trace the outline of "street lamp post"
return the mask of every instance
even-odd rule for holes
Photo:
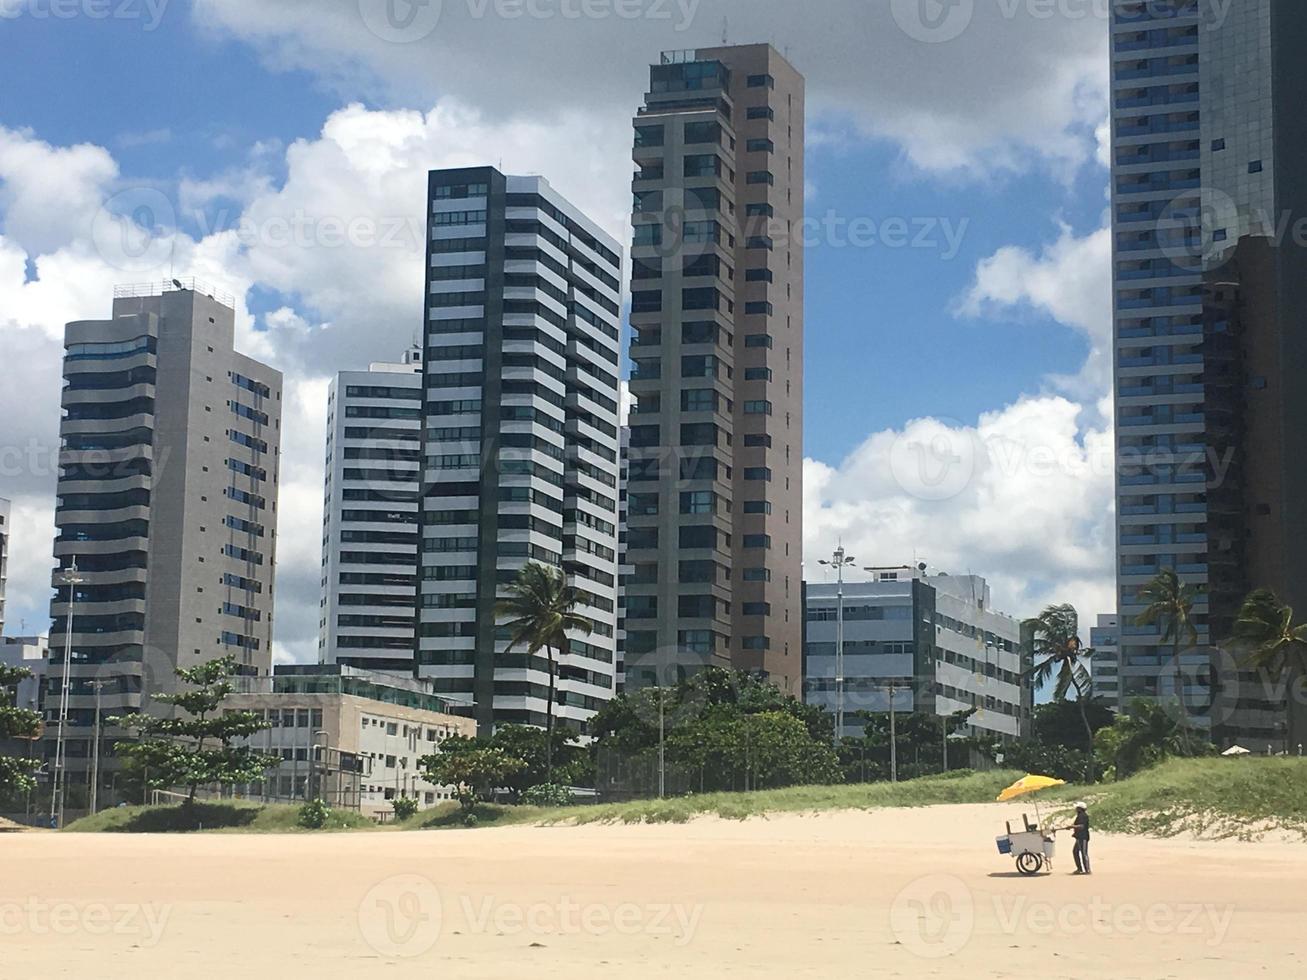
[[[92,683],[95,691],[95,703],[93,737],[93,756],[89,806],[92,815],[98,812],[98,796],[101,736],[101,692],[108,681],[102,680],[97,680]]]
[[[889,688],[890,745],[891,753],[891,782],[896,784],[898,775],[897,756],[896,716],[895,697],[896,690],[895,681],[891,680]]]
[[[64,799],[66,784],[66,751],[65,742],[70,689],[70,666],[71,662],[73,614],[75,599],[75,587],[86,580],[79,575],[75,555],[67,571],[61,577],[61,583],[68,585],[68,607],[65,619],[65,646],[56,742],[56,750],[52,778],[51,811],[50,819],[52,827],[62,828],[64,820]]]
[[[820,560],[820,564],[835,568],[837,576],[837,608],[835,654],[835,731],[834,742],[837,747],[843,737],[844,717],[844,635],[843,598],[843,569],[854,563],[854,556],[846,555],[841,543],[835,550],[831,560]]]

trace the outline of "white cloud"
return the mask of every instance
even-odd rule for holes
[[[925,43],[897,20],[886,0],[821,0],[761,3],[754,0],[662,0],[619,4],[537,0],[527,5],[493,0],[443,0],[438,24],[418,23],[411,42],[395,43],[370,29],[362,12],[380,10],[385,0],[196,0],[197,22],[257,46],[273,68],[305,70],[354,97],[362,90],[410,104],[428,104],[451,95],[483,109],[490,118],[552,118],[561,111],[585,111],[617,137],[593,148],[624,159],[630,144],[625,125],[648,83],[647,67],[661,51],[719,45],[725,22],[732,43],[772,40],[807,77],[810,106],[816,116],[847,117],[863,132],[898,142],[914,165],[933,171],[1027,170],[1040,159],[1063,169],[1094,159],[1094,128],[1105,113],[1109,62],[1106,24],[1089,3],[1066,15],[1025,4],[977,3],[966,29],[946,43]],[[597,16],[563,16],[564,9],[599,11]],[[616,16],[619,6],[640,16]]]
[[[1023,309],[1045,315],[1082,333],[1089,346],[1089,354],[1078,376],[1053,378],[1057,387],[1081,398],[1095,399],[1110,386],[1112,362],[1111,261],[1111,232],[1106,226],[1084,237],[1077,237],[1069,226],[1062,224],[1058,239],[1037,252],[1015,246],[1003,247],[978,264],[974,282],[959,304],[960,311],[971,316],[1006,316]]]
[[[900,429],[874,433],[836,467],[805,460],[805,558],[809,576],[821,577],[816,562],[841,542],[860,565],[893,566],[925,561],[933,568],[956,574],[975,573],[989,578],[998,610],[1025,617],[1054,600],[1075,602],[1084,617],[1112,609],[1112,438],[1110,430],[1080,425],[1081,406],[1061,396],[1049,395],[1021,399],[1014,404],[982,415],[975,425],[932,419],[913,420]]]

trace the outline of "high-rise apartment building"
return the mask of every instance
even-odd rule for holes
[[[1283,749],[1289,738],[1283,687],[1243,670],[1237,657],[1223,650],[1246,591],[1268,586],[1296,608],[1307,606],[1307,555],[1293,545],[1307,532],[1307,457],[1293,451],[1291,440],[1307,419],[1307,394],[1293,373],[1307,360],[1307,335],[1296,322],[1307,308],[1307,252],[1292,231],[1307,215],[1307,122],[1300,109],[1307,91],[1307,67],[1300,55],[1307,33],[1307,6],[1295,0],[1252,0],[1227,5],[1187,0],[1116,0],[1112,16],[1112,187],[1116,389],[1118,566],[1122,698],[1153,697],[1172,706],[1186,705],[1190,725],[1254,749]],[[1169,567],[1200,592],[1194,611],[1199,643],[1177,657],[1157,627],[1139,626],[1140,587]]]
[[[111,716],[142,708],[150,694],[177,689],[173,670],[227,655],[235,656],[244,675],[267,675],[271,666],[282,374],[234,350],[235,313],[232,299],[196,282],[115,289],[111,319],[72,322],[66,326],[60,469],[57,490],[54,587],[49,682],[53,692],[61,689],[70,606],[65,574],[75,562],[80,581],[73,593],[67,758],[70,771],[87,765],[97,682],[103,713]],[[46,697],[48,739],[55,735],[58,697]]]
[[[1119,617],[1114,614],[1100,614],[1090,632],[1090,645],[1092,652],[1090,664],[1091,684],[1091,697],[1101,699],[1107,706],[1118,711],[1123,709],[1120,672],[1120,630]]]
[[[406,351],[400,363],[373,363],[367,371],[343,371],[332,381],[328,397],[319,650],[320,663],[412,674],[418,546],[418,496],[422,430],[422,350],[416,347]]]
[[[540,177],[515,177],[484,167],[430,173],[425,340],[416,670],[447,698],[473,701],[476,720],[483,733],[499,723],[545,724],[549,681],[546,652],[506,651],[508,636],[495,613],[496,601],[529,560],[561,568],[582,597],[579,612],[591,619],[593,633],[571,635],[571,653],[559,665],[555,718],[576,730],[614,693],[617,599],[620,246]]]
[[[666,684],[707,664],[750,670],[798,695],[802,676],[801,548],[802,544],[803,251],[800,231],[804,205],[804,79],[768,44],[668,53],[652,68],[650,89],[635,119],[631,380],[628,556],[631,570],[626,586],[626,675],[630,685]]]

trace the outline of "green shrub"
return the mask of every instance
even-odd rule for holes
[[[300,808],[298,821],[300,826],[312,830],[322,829],[331,817],[331,809],[322,799],[316,799],[306,803]]]
[[[567,787],[556,784],[544,783],[527,788],[521,795],[521,803],[525,805],[557,807],[573,805],[576,801],[572,793]]]
[[[396,820],[402,822],[412,818],[418,811],[419,807],[418,800],[406,797],[398,797],[392,800],[392,806]]]

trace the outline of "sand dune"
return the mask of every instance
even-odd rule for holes
[[[1067,834],[1053,875],[1022,879],[992,843],[1004,820],[1022,809],[993,805],[777,817],[740,823],[711,819],[684,825],[515,828],[420,833],[147,836],[0,834],[0,978],[282,977],[349,978],[364,976],[447,978],[739,977],[1200,978],[1301,976],[1307,969],[1301,922],[1307,890],[1307,845],[1188,842],[1097,836],[1093,877],[1072,877]]]

